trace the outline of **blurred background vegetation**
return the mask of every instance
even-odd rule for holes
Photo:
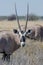
[[[38,16],[34,14],[30,14],[28,17],[28,20],[31,21],[39,20],[43,20],[43,16]],[[5,19],[12,21],[12,20],[16,20],[16,16],[17,15],[13,14],[9,16],[0,16],[0,20],[7,20]],[[26,16],[18,16],[20,20],[26,20]]]

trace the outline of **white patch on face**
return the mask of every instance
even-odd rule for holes
[[[23,35],[25,36],[26,35],[26,31]]]
[[[22,33],[20,32],[19,33],[19,34],[22,38]]]
[[[19,29],[18,29],[20,37],[21,35],[22,37],[22,35]]]
[[[26,43],[22,42],[21,42],[21,47]]]

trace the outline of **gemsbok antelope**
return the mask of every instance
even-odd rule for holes
[[[26,36],[31,39],[43,41],[43,26],[42,26],[38,24],[37,24],[33,26],[32,26],[29,28],[27,29],[30,30],[30,34],[27,34]]]
[[[27,15],[26,20],[25,31],[21,30],[20,24],[19,23],[19,19],[17,13],[16,4],[15,6],[15,10],[17,22],[18,24],[19,30],[15,29],[12,30],[14,31],[0,31],[0,53],[3,53],[3,57],[1,57],[5,60],[6,58],[6,60],[10,60],[10,56],[14,51],[20,47],[20,45],[23,46],[25,46],[26,36],[27,32],[28,34],[29,32],[27,29],[26,31],[28,19],[28,14],[29,8],[27,4]]]

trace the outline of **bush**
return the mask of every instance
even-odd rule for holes
[[[16,16],[14,15],[11,16],[10,17],[9,15],[8,20],[13,21],[11,20],[16,20]]]

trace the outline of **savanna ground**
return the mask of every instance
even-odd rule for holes
[[[43,65],[43,42],[31,40],[30,39],[26,39],[26,43],[25,47],[21,48],[20,48],[11,55],[11,59],[9,63],[5,62],[4,62],[1,60],[2,54],[0,54],[0,65]],[[18,27],[17,21],[11,21],[3,20],[5,21],[0,21],[0,30],[11,30],[15,28],[19,28]],[[34,21],[36,22],[32,21],[28,21],[28,25],[26,26],[30,27],[35,25],[33,24],[38,24],[43,26],[43,21]],[[25,25],[25,21],[21,20],[23,21],[20,21],[21,26],[22,25]]]

